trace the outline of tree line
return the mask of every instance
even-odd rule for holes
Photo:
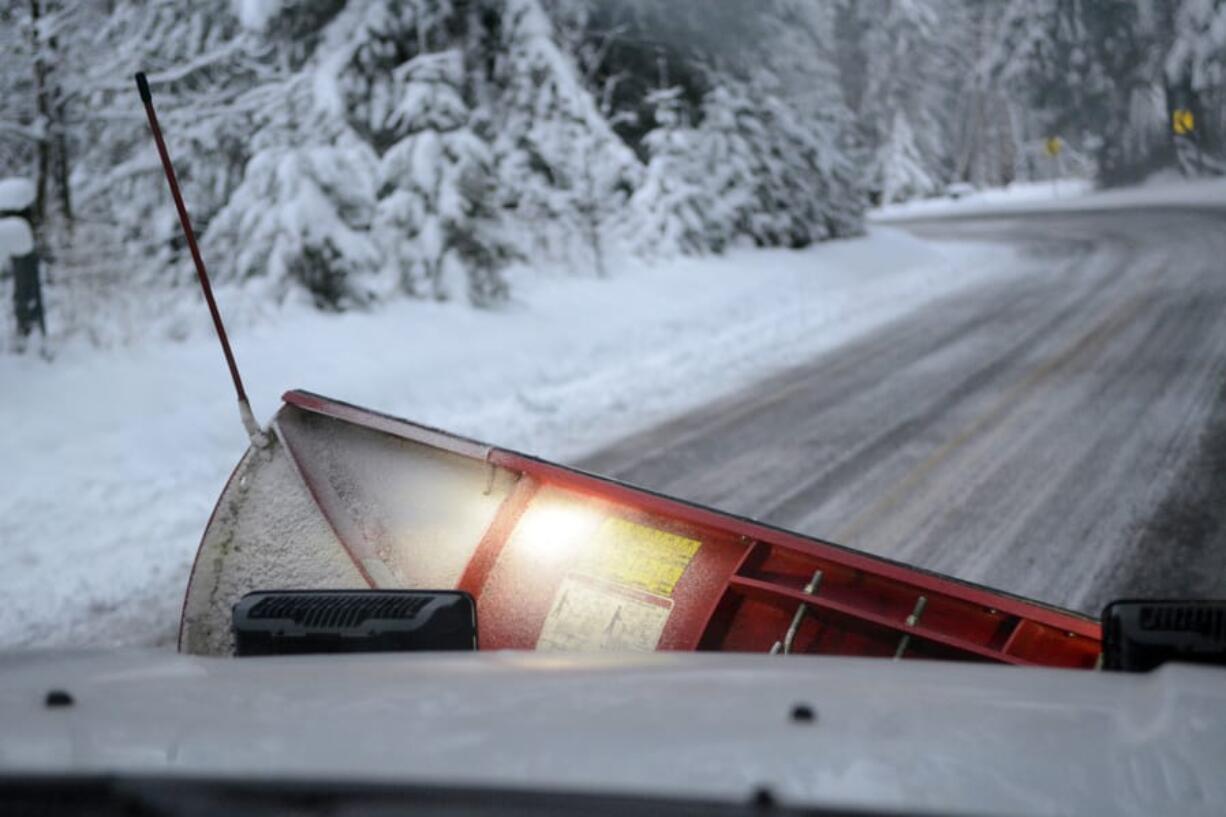
[[[305,300],[324,310],[351,310],[396,296],[499,304],[510,292],[505,270],[516,262],[558,266],[580,275],[606,276],[618,259],[721,252],[732,246],[795,247],[860,233],[867,205],[936,194],[957,181],[985,187],[1077,170],[1108,184],[1131,182],[1162,166],[1194,173],[1222,173],[1226,119],[1226,0],[436,0],[245,0],[203,4],[172,0],[16,0],[0,9],[0,177],[27,177],[36,189],[30,216],[44,265],[49,305],[65,329],[88,327],[102,344],[124,334],[97,318],[111,307],[122,323],[187,279],[185,252],[130,78],[137,69],[148,72],[181,182],[216,278],[244,285],[262,301]],[[1176,136],[1169,125],[1175,111],[1189,111],[1196,128]],[[1042,146],[1055,135],[1068,147],[1058,165]]]

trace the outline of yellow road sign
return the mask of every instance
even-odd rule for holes
[[[1195,128],[1195,122],[1193,112],[1187,109],[1180,108],[1173,111],[1171,123],[1174,134],[1181,136],[1191,134]]]
[[[1047,139],[1045,143],[1045,149],[1048,155],[1053,157],[1058,156],[1061,152],[1063,147],[1063,143],[1061,138],[1057,136],[1052,136]]]

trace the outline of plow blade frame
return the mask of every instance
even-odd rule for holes
[[[232,654],[231,607],[251,590],[376,588],[461,589],[477,599],[481,649],[628,650],[714,650],[962,660],[1089,669],[1100,657],[1100,624],[1081,615],[745,519],[302,391],[291,391],[271,424],[269,447],[249,449],[228,482],[206,529],[187,590],[180,629],[179,650],[203,654]]]

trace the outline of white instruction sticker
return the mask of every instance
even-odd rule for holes
[[[537,650],[570,651],[654,651],[663,632],[672,608],[672,600],[634,589],[615,586],[581,575],[571,574],[562,580],[536,645]]]

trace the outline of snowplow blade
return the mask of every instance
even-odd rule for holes
[[[269,446],[249,449],[230,478],[208,524],[189,582],[180,628],[179,648],[195,654],[232,654],[231,609],[244,593],[255,590],[322,588],[461,589],[477,599],[481,649],[618,650],[714,650],[963,660],[1076,668],[1095,668],[1100,656],[1100,625],[1087,617],[744,519],[301,391],[291,391],[271,424]]]

